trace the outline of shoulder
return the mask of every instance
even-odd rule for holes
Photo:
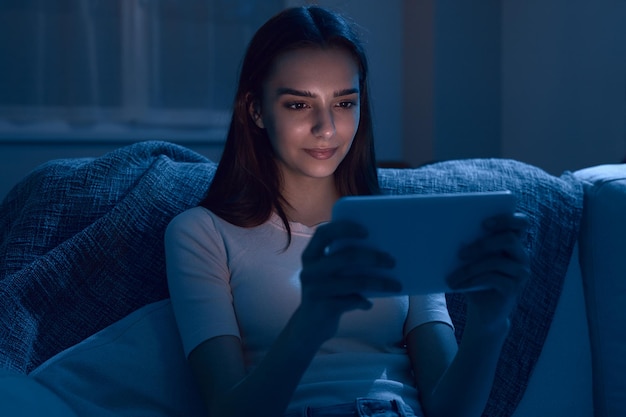
[[[205,222],[214,216],[212,212],[201,206],[197,206],[186,210],[180,213],[173,217],[168,226],[168,228],[177,228],[184,227],[190,225],[196,225],[199,223]]]
[[[199,206],[184,211],[174,217],[167,226],[165,233],[165,240],[166,248],[178,247],[182,246],[210,248],[219,247],[221,252],[225,252],[227,247],[234,249],[253,241],[266,239],[269,222],[256,227],[248,228],[234,225],[223,219],[207,208]]]
[[[177,248],[190,246],[195,247],[200,246],[204,247],[211,241],[217,240],[221,241],[219,229],[217,223],[219,219],[215,214],[203,207],[195,207],[184,211],[175,216],[169,223],[165,231],[164,237],[166,250]]]
[[[194,233],[196,234],[208,228],[214,230],[219,219],[220,218],[207,209],[199,206],[185,210],[174,217],[169,223],[166,229],[166,238],[173,235]]]

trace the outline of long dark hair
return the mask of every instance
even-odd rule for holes
[[[354,29],[343,17],[329,10],[315,6],[305,6],[286,9],[269,20],[258,30],[249,44],[241,69],[231,122],[223,153],[206,197],[200,204],[230,223],[243,227],[257,226],[267,221],[275,210],[283,222],[290,242],[290,228],[284,209],[286,202],[280,192],[282,179],[269,138],[265,130],[256,125],[249,112],[250,106],[261,99],[263,85],[269,75],[276,58],[287,51],[303,48],[342,48],[352,54],[359,67],[360,109],[360,121],[351,148],[334,173],[336,186],[340,196],[378,194],[379,190],[375,159],[370,105],[367,84],[368,65],[363,47]]]

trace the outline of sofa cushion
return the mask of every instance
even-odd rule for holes
[[[587,305],[587,316],[590,324],[595,416],[602,417],[626,415],[626,379],[624,375],[626,368],[626,335],[623,331],[626,327],[626,224],[624,220],[626,211],[626,164],[596,166],[578,171],[574,174],[583,181],[585,190],[584,212],[581,230],[580,249],[581,265]]]

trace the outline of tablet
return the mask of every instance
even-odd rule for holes
[[[401,281],[403,287],[402,294],[420,294],[452,292],[446,284],[446,277],[462,265],[457,255],[460,248],[484,235],[483,221],[492,216],[514,212],[516,203],[514,195],[510,191],[492,192],[437,194],[359,196],[343,197],[334,204],[332,216],[332,220],[348,220],[364,225],[368,230],[368,237],[357,242],[389,252],[396,260],[396,266],[391,272],[394,277]],[[334,243],[328,250],[333,251],[353,242],[347,240]],[[390,294],[365,294],[369,296],[381,296]]]

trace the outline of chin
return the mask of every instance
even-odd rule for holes
[[[338,164],[334,163],[333,164],[329,164],[323,167],[316,167],[309,170],[308,173],[309,176],[317,178],[326,178],[330,176],[333,176],[338,167]]]

